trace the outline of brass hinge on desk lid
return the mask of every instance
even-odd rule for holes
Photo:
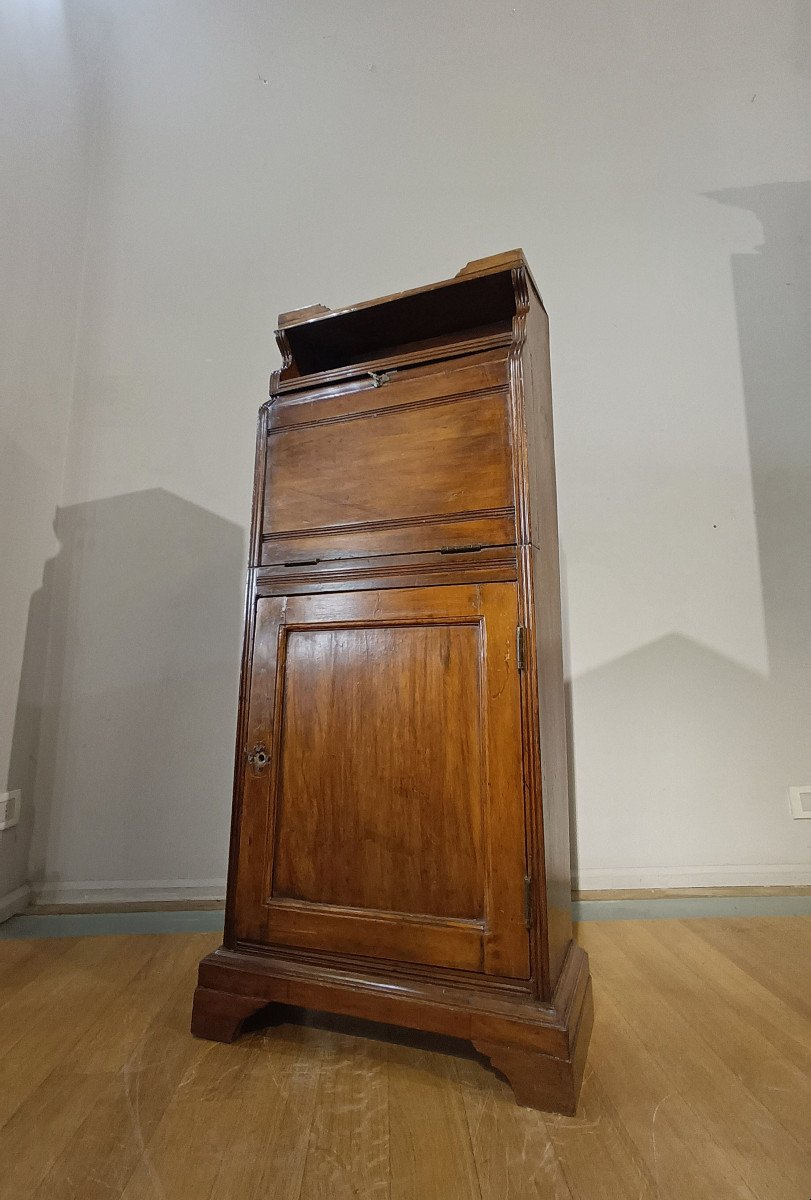
[[[524,918],[526,929],[532,928],[532,876],[524,875]]]
[[[516,632],[516,655],[517,669],[522,672],[525,668],[525,654],[526,630],[524,626],[518,626]]]

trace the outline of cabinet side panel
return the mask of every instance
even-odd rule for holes
[[[239,854],[242,785],[248,709],[247,699],[254,639],[256,564],[261,560],[262,514],[266,460],[267,424],[267,406],[261,406],[257,418],[255,459],[252,500],[252,507],[244,606],[243,635],[234,765],[226,902],[224,945],[234,945],[235,934],[237,865]]]
[[[544,855],[547,895],[548,981],[552,988],[560,973],[572,936],[569,789],[560,597],[560,574],[548,327],[547,315],[535,297],[530,294],[526,341],[522,357],[528,446],[528,480],[530,509],[531,561],[534,597],[535,641],[538,679]]]

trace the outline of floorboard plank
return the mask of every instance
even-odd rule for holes
[[[66,1054],[100,1015],[113,998],[125,990],[130,980],[154,952],[146,939],[99,939],[80,939],[71,945],[65,954],[54,955],[51,969],[25,985],[16,998],[9,1001],[0,1012],[0,1042],[3,1052],[0,1061],[0,1128],[19,1106],[65,1058]]]
[[[413,1200],[416,1196],[428,1200],[482,1200],[462,1095],[457,1083],[453,1057],[396,1044],[389,1047],[389,1106],[391,1185],[392,1200]]]
[[[56,1162],[62,1158],[93,1105],[113,1091],[115,1081],[109,1074],[95,1075],[71,1072],[57,1067],[19,1106],[0,1132],[0,1149],[3,1165],[0,1175],[0,1200],[31,1200]],[[82,1164],[81,1177],[97,1169],[88,1154]],[[77,1181],[76,1196],[82,1195]]]
[[[365,1030],[334,1018],[286,1012],[291,1021],[246,1034],[232,1045],[200,1041],[188,1033],[197,960],[218,943],[216,933],[160,934],[0,944],[0,1200],[364,1200],[808,1200],[811,1029],[803,1008],[811,983],[808,959],[801,956],[811,921],[769,919],[587,923],[578,932],[591,957],[595,996],[594,1031],[577,1115],[568,1119],[517,1107],[506,1082],[469,1050],[372,1026]]]
[[[673,1087],[682,1095],[688,1096],[690,1105],[725,1152],[730,1166],[755,1195],[774,1200],[792,1200],[807,1187],[809,1175],[797,1142],[746,1088],[695,1026],[682,1017],[656,971],[626,947],[632,922],[605,924],[589,935],[589,944],[603,948],[596,956],[603,986],[622,1006],[644,1046],[665,1072]]]
[[[671,939],[671,930],[666,930],[664,936],[655,937],[649,928],[630,924],[622,933],[622,946],[625,953],[632,953],[635,962],[645,962],[649,972],[655,976],[657,991],[667,996],[668,1003],[703,1039],[760,1104],[795,1138],[799,1147],[811,1141],[811,1129],[808,1112],[796,1105],[796,1099],[806,1085],[808,1074],[792,1055],[787,1056],[772,1043],[757,1016],[742,1015],[734,1004],[725,1003],[704,977],[680,956]]]
[[[142,1159],[123,1194],[122,1200],[152,1200],[156,1194],[178,1200],[194,1200],[211,1195],[223,1200],[298,1200],[313,1115],[322,1053],[302,1029],[284,1026],[273,1030],[271,1035],[247,1037],[231,1046],[197,1041],[200,1051],[180,1082],[173,1098],[151,1136],[145,1137]]]
[[[389,1200],[391,1193],[389,1162],[389,1087],[386,1045],[372,1040],[336,1033],[325,1034],[325,1052],[320,1074],[300,1196],[302,1200],[317,1200],[328,1195],[335,1200],[352,1200],[359,1195],[373,1200]]]
[[[758,1027],[762,1035],[789,1060],[796,1062],[805,1075],[811,1077],[811,1022],[798,1015],[795,1009],[769,990],[767,980],[761,981],[742,969],[727,955],[713,945],[687,922],[677,921],[668,927],[668,946],[681,962],[701,978],[718,996],[723,1006],[740,1015]]]
[[[755,978],[768,978],[770,990],[806,1020],[811,1020],[811,992],[808,985],[808,954],[801,953],[800,944],[805,944],[804,933],[810,923],[808,918],[787,918],[780,920],[759,917],[748,920],[723,920],[698,923],[698,932],[719,950],[741,966]]]
[[[591,1068],[609,1097],[650,1174],[658,1200],[751,1200],[756,1195],[730,1164],[716,1138],[638,1036],[635,1024],[602,984],[595,986],[595,1010],[602,1015],[595,1023],[590,1052]]]
[[[543,1114],[516,1105],[508,1084],[491,1069],[478,1061],[459,1057],[454,1064],[462,1095],[482,1200],[577,1200],[565,1177]]]
[[[175,975],[161,987],[156,985],[151,996],[137,993],[146,981],[162,975],[155,958],[160,956],[162,939],[139,938],[132,941],[151,946],[152,956],[130,983],[135,996],[132,1019],[121,1025],[120,1053],[116,1057],[110,1047],[111,1022],[119,1019],[120,999],[118,995],[108,1009],[71,1048],[65,1059],[74,1077],[88,1074],[102,1084],[32,1197],[37,1200],[101,1200],[122,1195],[131,1176],[146,1159],[146,1145],[194,1062],[207,1052],[207,1045],[188,1038],[189,988],[193,986],[194,964],[190,947],[181,945],[163,955],[175,963]],[[47,1090],[47,1080],[39,1090]]]

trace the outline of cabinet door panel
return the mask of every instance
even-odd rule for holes
[[[257,599],[247,751],[258,742],[268,747],[269,764],[262,772],[249,765],[245,776],[239,875],[242,939],[420,962],[518,977],[527,977],[527,935],[523,920],[524,837],[517,668],[514,657],[516,604],[513,584],[487,584]]]
[[[478,920],[483,916],[482,825],[482,777],[478,733],[479,625],[469,624],[288,627],[284,679],[284,712],[280,752],[272,880],[267,881],[270,896],[316,903]],[[450,712],[454,714],[451,737],[437,736]]]

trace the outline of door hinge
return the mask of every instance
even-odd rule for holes
[[[524,875],[524,918],[526,929],[532,928],[532,876]]]
[[[525,660],[526,656],[525,652],[526,634],[526,630],[524,626],[518,626],[516,632],[516,655],[517,669],[522,672],[525,668]]]

